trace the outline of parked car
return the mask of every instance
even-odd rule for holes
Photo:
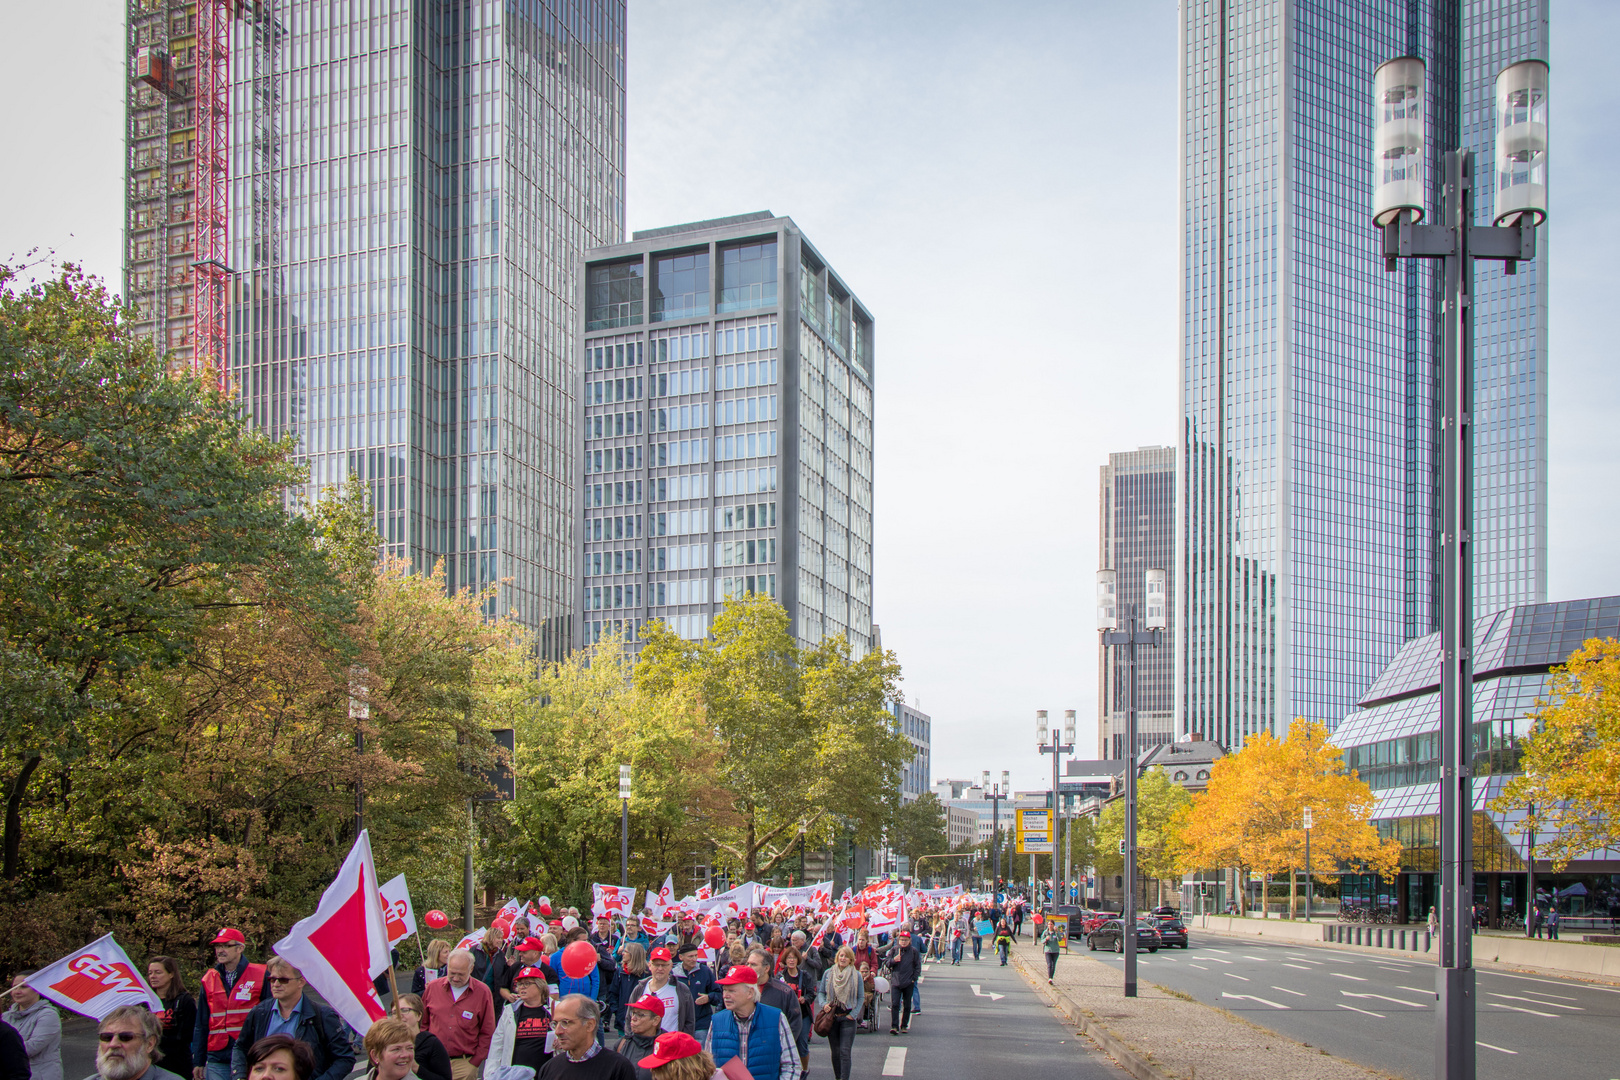
[[[1155,918],[1161,918],[1180,919],[1180,910],[1171,906],[1165,905],[1153,909],[1151,913]]]
[[[1179,918],[1158,918],[1156,922],[1156,928],[1159,934],[1163,947],[1180,947],[1184,949],[1189,947],[1188,931]]]
[[[1100,947],[1111,948],[1116,952],[1124,952],[1125,920],[1115,918],[1105,922],[1100,926],[1087,934],[1088,948],[1094,951]],[[1138,949],[1145,949],[1150,952],[1156,952],[1161,945],[1161,937],[1151,922],[1145,919],[1138,918],[1135,922]]]
[[[1091,911],[1086,914],[1081,924],[1082,933],[1089,933],[1096,929],[1109,920],[1121,918],[1121,912]]]

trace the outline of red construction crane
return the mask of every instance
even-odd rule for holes
[[[230,23],[239,6],[238,0],[196,0],[195,41],[194,247],[193,274],[195,313],[192,331],[192,363],[195,370],[212,367],[222,381],[227,371],[226,345],[229,267],[228,263],[229,153]]]

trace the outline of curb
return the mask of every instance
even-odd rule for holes
[[[1014,952],[1009,955],[1013,965],[1037,993],[1050,998],[1052,1006],[1081,1031],[1095,1041],[1129,1073],[1137,1080],[1173,1080],[1170,1076],[1149,1062],[1096,1020],[1088,1015],[1070,998],[1054,987],[1045,986],[1027,966],[1021,957]]]

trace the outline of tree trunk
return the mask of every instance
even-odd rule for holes
[[[20,868],[20,854],[21,832],[20,809],[26,788],[33,774],[41,762],[40,755],[33,755],[27,758],[13,783],[6,802],[3,847],[3,876],[6,881],[15,880]]]
[[[1289,919],[1297,919],[1297,875],[1293,868],[1289,869]]]

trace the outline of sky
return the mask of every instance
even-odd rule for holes
[[[1097,659],[1092,596],[1097,557],[1097,471],[1111,453],[1175,440],[1177,7],[1164,1],[1030,3],[632,0],[629,32],[628,227],[633,230],[758,210],[791,216],[876,317],[874,608],[885,646],[899,655],[907,698],[932,717],[935,779],[1009,770],[1015,789],[1048,786],[1051,761],[1035,751],[1034,710],[1078,710],[1082,756],[1095,751]],[[1620,146],[1613,137],[1620,99],[1610,44],[1620,38],[1620,3],[1562,0],[1553,6],[1551,216],[1541,250],[1550,257],[1550,600],[1620,593],[1620,440],[1620,358],[1610,326],[1620,240]],[[122,0],[0,0],[0,31],[18,46],[0,69],[6,163],[0,173],[0,258],[44,248],[118,282],[122,219]]]

